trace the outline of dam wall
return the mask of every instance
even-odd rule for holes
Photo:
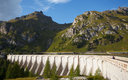
[[[69,75],[70,70],[72,67],[73,65],[74,71],[79,64],[80,70],[80,75],[90,75],[90,74],[94,75],[99,68],[100,71],[104,78],[108,78],[110,80],[128,80],[128,63],[124,61],[113,59],[112,60],[111,56],[106,56],[90,55],[8,55],[7,58],[9,61],[14,62],[18,62],[19,65],[25,69],[26,68],[28,68],[28,70],[35,74],[43,75],[43,73],[47,60],[49,60],[51,68],[52,68],[53,64],[56,64],[56,68],[57,68],[58,75],[62,76]],[[117,57],[120,59],[125,60],[125,58]]]

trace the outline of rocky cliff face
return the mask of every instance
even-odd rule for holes
[[[127,34],[128,32],[128,8],[126,7],[120,7],[116,10],[110,10],[102,12],[92,11],[85,12],[84,14],[77,16],[71,26],[66,30],[60,33],[61,36],[57,36],[62,40],[57,40],[61,42],[57,42],[56,44],[59,44],[55,47],[51,46],[52,47],[48,49],[54,51],[59,50],[57,51],[65,50],[69,51],[74,50],[84,51],[89,50],[93,50],[97,49],[98,46],[104,46],[113,44],[118,43],[126,38],[125,34]],[[62,46],[64,47],[61,47]]]
[[[92,11],[88,11],[76,17],[72,25],[68,24],[59,24],[53,21],[51,17],[47,16],[44,15],[43,12],[36,12],[20,17],[18,17],[9,21],[0,23],[0,50],[8,52],[14,51],[12,52],[31,52],[50,51],[70,51],[83,52],[91,50],[98,51],[113,51],[111,50],[118,51],[122,51],[128,50],[128,8],[126,7],[120,7],[116,10],[109,10],[102,12]]]
[[[20,17],[18,17],[7,22],[4,22],[0,24],[0,40],[6,40],[3,42],[1,42],[1,47],[0,49],[4,51],[11,51],[9,50],[16,51],[24,51],[22,52],[31,51],[35,51],[33,52],[40,51],[44,51],[49,47],[52,42],[53,38],[56,34],[58,32],[68,27],[71,24],[59,24],[53,21],[51,17],[47,16],[44,15],[43,12],[33,12],[35,13],[31,13],[31,14]],[[10,46],[5,47],[3,46],[7,46],[2,43],[5,43]]]

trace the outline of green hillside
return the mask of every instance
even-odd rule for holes
[[[46,51],[49,47],[51,45],[52,41],[56,34],[58,32],[70,26],[70,24],[59,24],[53,21],[51,17],[47,16],[44,15],[43,12],[33,12],[35,13],[31,13],[31,14],[19,17],[16,18],[6,22],[1,23],[0,26],[0,50],[3,52],[23,52],[21,53],[28,52],[39,52]]]
[[[73,51],[78,52],[95,51],[128,51],[128,8],[126,7],[119,7],[118,10],[110,10],[102,12],[92,11],[85,12],[85,13],[76,17],[72,25],[68,28],[58,33],[49,49],[46,51]]]
[[[43,51],[52,52],[77,52],[96,51],[102,51],[100,52],[109,51],[128,51],[128,7],[120,7],[116,10],[109,10],[101,12],[95,11],[88,11],[84,13],[81,15],[77,16],[72,24],[59,24],[53,21],[51,17],[47,16],[44,15],[43,12],[36,12],[7,21],[0,22],[0,50],[3,52],[15,52],[19,53],[38,52],[45,52]]]

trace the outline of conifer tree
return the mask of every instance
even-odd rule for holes
[[[72,79],[74,76],[74,69],[72,64],[72,68],[70,70],[69,76],[70,80],[74,80]]]
[[[96,70],[96,72],[94,78],[94,80],[104,80],[103,75],[102,77],[101,72],[99,68]]]
[[[12,65],[10,63],[7,69],[6,76],[7,80],[8,78],[12,78],[12,74],[11,76],[12,70]]]
[[[51,80],[58,80],[58,78],[56,68],[56,64],[54,62],[51,72]]]
[[[8,61],[4,59],[0,59],[0,80],[7,79],[15,78],[22,77],[28,77],[29,75],[29,71],[24,71],[24,70],[22,67],[21,69],[17,62],[15,63],[11,63]]]
[[[75,76],[80,76],[80,68],[78,63],[76,70],[75,71]]]
[[[28,77],[29,75],[29,71],[27,67],[24,72],[24,77]]]
[[[25,73],[24,68],[21,68],[19,73],[21,74],[18,76],[22,77],[25,77]]]
[[[12,70],[13,79],[14,78],[20,77],[20,67],[17,62],[15,63],[14,64],[12,68],[13,72]]]
[[[43,77],[46,78],[50,78],[51,76],[51,72],[49,59],[48,57],[44,70]]]
[[[35,75],[31,72],[29,72],[29,77],[33,77]]]
[[[14,64],[10,63],[7,69],[6,76],[7,80],[9,77],[10,79],[13,78],[24,77],[28,77],[28,72],[27,74],[25,73],[23,68],[19,68],[21,67],[17,64],[19,63],[12,63]]]
[[[6,75],[6,71],[7,65],[6,60],[0,59],[0,79],[3,80],[4,79]]]

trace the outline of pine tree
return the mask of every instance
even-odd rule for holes
[[[101,72],[99,68],[96,70],[96,72],[94,78],[94,80],[104,80],[103,75],[102,77]]]
[[[51,72],[51,80],[58,80],[58,78],[56,68],[56,64],[54,62]]]
[[[12,74],[11,76],[12,70],[12,65],[10,63],[7,69],[6,76],[7,80],[8,78],[12,78]]]
[[[80,76],[80,70],[79,63],[75,71],[75,76]]]
[[[95,73],[95,76],[97,76],[101,75],[101,72],[99,68],[98,68]]]
[[[21,71],[20,67],[17,62],[13,64],[11,62],[9,65],[6,73],[6,77],[7,79],[10,78],[14,78],[23,77],[24,71],[23,70]]]
[[[72,79],[74,76],[74,69],[72,64],[72,68],[70,70],[69,76],[70,80],[74,80]]]
[[[31,72],[29,72],[29,77],[34,77],[34,74]]]
[[[21,77],[20,76],[20,67],[17,62],[13,64],[12,71],[13,69],[12,74],[13,78]]]
[[[3,80],[4,78],[4,74],[5,76],[4,71],[4,67],[2,67],[4,66],[0,67],[0,79]]]
[[[19,63],[10,63],[9,61],[2,59],[0,59],[0,80],[2,80],[6,78],[7,79],[15,78],[22,77],[28,77],[29,75],[29,71],[24,71],[24,69],[23,68],[19,68],[21,67],[17,64]]]
[[[0,65],[0,79],[3,80],[5,78],[6,74],[6,64],[5,60],[1,60],[0,58],[1,67]]]
[[[19,73],[21,74],[18,76],[22,77],[25,77],[25,73],[24,68],[21,68]]]
[[[29,70],[26,68],[24,72],[24,77],[28,77],[29,75]]]
[[[50,78],[51,76],[51,72],[49,59],[48,57],[44,70],[43,77],[46,78]]]

